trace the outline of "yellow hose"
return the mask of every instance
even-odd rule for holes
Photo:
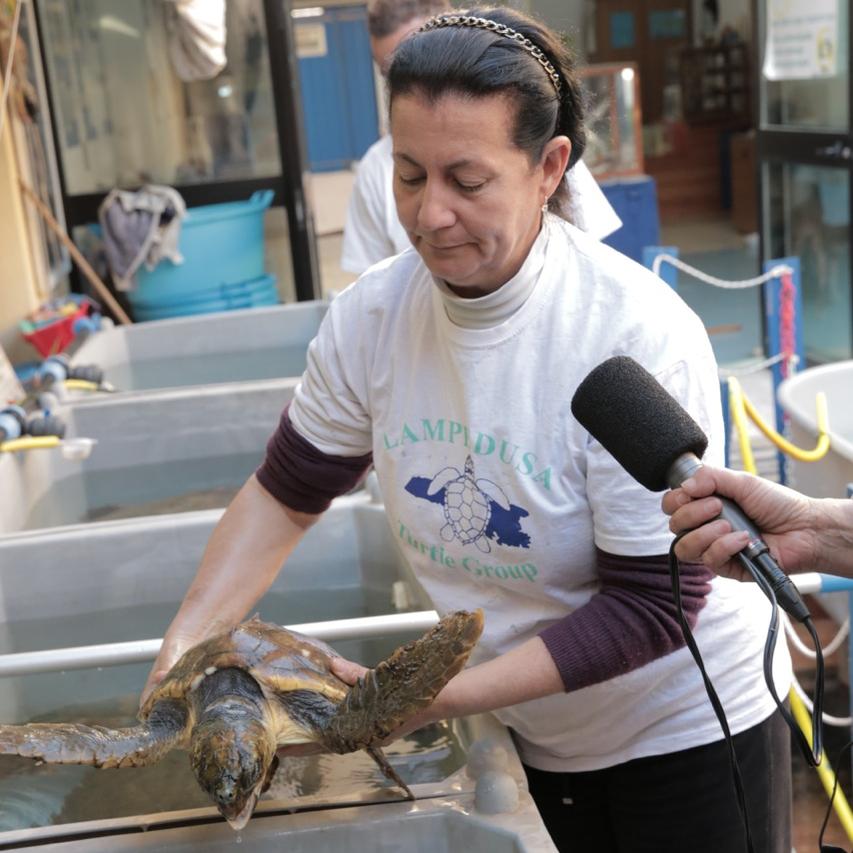
[[[743,393],[738,381],[734,377],[728,379],[730,394],[730,409],[733,423],[737,432],[745,470],[755,475],[757,471],[747,431],[747,408],[752,408]],[[853,812],[840,786],[838,786],[832,806],[849,840],[853,842]],[[809,713],[801,699],[792,688],[789,694],[790,705],[794,716],[799,726],[805,735],[809,745],[813,746],[812,730]],[[820,762],[816,769],[828,796],[832,794],[836,776],[824,752],[820,757]],[[811,452],[816,454],[826,433],[826,404],[825,395],[818,394],[818,426],[821,434],[817,448]],[[757,413],[751,415],[764,434],[775,440],[756,418]]]
[[[730,402],[733,418],[737,424],[736,407],[748,415],[760,430],[779,450],[798,461],[807,462],[815,462],[820,460],[828,453],[830,446],[827,400],[824,392],[818,392],[816,396],[816,407],[818,438],[815,448],[809,451],[795,446],[767,424],[744,393],[738,382],[733,376],[728,379],[730,390]],[[740,432],[742,452],[745,432]]]
[[[751,474],[756,474],[757,470],[748,434],[745,400],[740,384],[735,377],[729,377],[728,381],[730,400],[730,410],[732,419],[737,432],[744,469]]]
[[[41,436],[37,437],[29,436],[24,437],[0,443],[0,452],[20,452],[35,449],[41,449],[57,447],[62,440],[57,436]]]
[[[821,460],[828,452],[830,448],[830,438],[828,432],[828,418],[826,397],[823,392],[818,392],[816,396],[816,403],[818,434],[818,439],[815,448],[811,450],[805,450],[794,445],[774,430],[764,421],[748,398],[744,394],[743,401],[747,413],[762,433],[784,453],[799,461],[806,462],[815,462]]]
[[[840,786],[837,786],[833,803],[834,810],[849,840],[853,842],[853,812]],[[799,696],[792,687],[789,694],[789,700],[793,714],[805,735],[810,746],[812,745],[812,732],[810,714]],[[820,763],[816,769],[827,795],[831,797],[836,778],[835,774],[827,757],[823,752]]]
[[[74,379],[66,379],[63,383],[65,388],[69,390],[88,391],[93,391],[93,392],[101,390],[99,385],[100,384],[84,380]]]

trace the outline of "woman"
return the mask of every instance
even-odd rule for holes
[[[374,144],[360,160],[344,226],[341,268],[358,276],[375,263],[410,247],[410,240],[398,217],[393,191],[394,180],[393,145],[389,134]],[[451,13],[450,0],[372,0],[368,5],[368,25],[372,55],[383,76],[387,73],[393,53],[402,40],[423,25],[430,17]],[[583,162],[579,160],[567,175],[570,185],[569,205],[565,218],[599,239],[603,239],[621,227],[622,222]]]
[[[720,460],[722,431],[716,368],[706,334],[696,317],[658,278],[548,212],[563,206],[564,177],[584,148],[580,89],[562,45],[549,30],[512,10],[492,9],[433,19],[400,46],[388,74],[398,213],[414,248],[373,268],[336,299],[309,353],[309,367],[256,475],[251,478],[221,520],[151,675],[156,680],[189,645],[240,620],[269,585],[307,526],[374,464],[393,531],[439,611],[483,606],[487,621],[477,663],[454,679],[416,723],[492,710],[514,731],[533,795],[561,850],[717,853],[745,848],[721,732],[676,621],[665,558],[671,539],[656,496],[637,486],[570,416],[573,391],[591,368],[616,353],[629,354],[650,370],[713,437],[709,460]],[[687,566],[682,581],[684,606],[732,727],[745,780],[756,850],[789,853],[788,739],[762,681],[761,661],[767,613],[758,591],[714,577],[702,566]],[[786,690],[789,660],[779,651],[779,690]],[[351,680],[358,668],[341,661],[338,670]]]

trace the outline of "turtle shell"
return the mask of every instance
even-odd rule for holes
[[[145,720],[155,703],[163,699],[185,699],[189,693],[197,688],[205,677],[220,669],[235,668],[246,670],[258,683],[267,697],[297,690],[316,691],[337,704],[348,694],[350,687],[330,671],[330,660],[336,653],[323,642],[263,621],[255,617],[228,632],[209,639],[188,650],[176,663],[158,686],[150,694],[139,715]]]
[[[487,528],[491,515],[491,508],[488,498],[476,484],[472,477],[467,474],[447,485],[445,493],[445,518],[452,526],[457,536],[463,544],[473,542],[481,536]]]

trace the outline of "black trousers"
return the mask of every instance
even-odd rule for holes
[[[556,773],[525,767],[530,792],[560,853],[746,853],[746,838],[738,806],[725,742],[721,740],[707,745],[664,755],[642,758],[596,772]],[[789,731],[778,711],[764,722],[733,737],[744,784],[751,832],[756,853],[791,853],[791,767]]]

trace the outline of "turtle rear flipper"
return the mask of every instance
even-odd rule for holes
[[[386,777],[403,790],[408,800],[414,800],[415,798],[408,786],[396,772],[388,760],[381,748],[377,746],[373,746],[366,749],[367,753],[371,756],[380,768]]]
[[[16,755],[54,764],[79,764],[105,768],[139,766],[155,763],[186,737],[188,716],[185,703],[164,700],[155,706],[146,722],[134,727],[119,729],[79,724],[51,723],[0,726],[0,754]]]
[[[423,637],[400,648],[357,681],[330,719],[322,732],[325,745],[334,752],[344,753],[369,747],[380,742],[411,717],[428,706],[448,681],[462,669],[482,631],[483,615],[481,609],[472,613],[461,611],[447,615]]]

